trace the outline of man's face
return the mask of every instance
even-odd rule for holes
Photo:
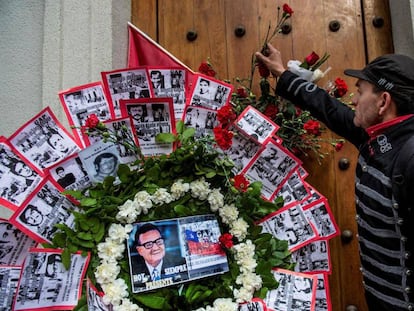
[[[365,129],[380,122],[379,109],[383,101],[381,96],[383,92],[375,93],[373,92],[374,86],[370,83],[366,81],[362,80],[358,80],[357,85],[358,89],[356,93],[353,97],[352,102],[355,106],[354,124]]]
[[[131,108],[130,112],[133,117],[139,117],[143,115],[143,108],[140,106],[136,107]]]
[[[106,175],[110,175],[114,173],[116,169],[116,162],[113,156],[108,158],[102,158],[100,161],[99,166],[99,170],[102,174]]]
[[[154,267],[158,265],[165,255],[165,246],[163,243],[161,244],[159,239],[162,239],[160,233],[156,230],[151,230],[147,232],[142,234],[141,234],[139,238],[139,244],[141,245],[136,248],[139,254],[143,257],[146,262]],[[147,249],[144,245],[149,242],[152,242],[152,247]]]
[[[25,164],[21,162],[17,162],[15,166],[15,170],[20,176],[27,177],[31,176],[33,173],[33,172],[30,168],[30,167]]]
[[[65,174],[64,170],[61,169],[57,171],[58,176],[62,178],[63,176],[64,178]]]
[[[156,72],[157,73],[152,73],[151,80],[153,84],[154,87],[158,87],[161,83],[161,78],[160,74]]]
[[[35,226],[41,224],[43,220],[43,215],[38,211],[34,209],[30,209],[30,208],[25,211],[25,215],[27,220],[27,224]]]
[[[54,134],[56,135],[52,135],[49,140],[51,145],[54,149],[59,151],[64,152],[68,150],[68,148],[65,144],[65,143],[62,136]]]

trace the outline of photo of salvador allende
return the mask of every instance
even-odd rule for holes
[[[142,223],[136,224],[134,230],[130,233],[129,249],[132,289],[134,293],[141,292],[172,285],[189,279],[186,261],[181,255],[178,234],[177,221],[164,221],[156,225],[152,223]]]

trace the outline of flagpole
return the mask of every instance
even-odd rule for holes
[[[193,74],[194,72],[191,68],[186,65],[172,54],[155,41],[145,33],[143,32],[138,28],[130,22],[128,22],[128,25],[138,32],[149,41],[159,48],[161,50],[175,61],[180,64]]]

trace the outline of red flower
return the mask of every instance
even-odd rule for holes
[[[237,94],[239,97],[246,98],[248,97],[248,94],[245,88],[244,87],[240,87],[238,88],[237,89]]]
[[[221,123],[222,127],[227,127],[227,125],[231,124],[237,117],[236,113],[233,111],[232,106],[228,104],[220,108],[217,112],[217,118],[220,123]]]
[[[226,150],[230,148],[232,144],[233,132],[226,130],[219,126],[218,126],[213,129],[215,140],[217,144],[222,150]]]
[[[335,97],[340,97],[344,96],[347,92],[348,91],[348,87],[345,81],[339,77],[335,79]]]
[[[268,104],[265,109],[264,114],[271,119],[274,119],[279,112],[279,111],[278,107],[274,104]]]
[[[238,189],[240,191],[245,192],[247,189],[249,185],[249,181],[246,179],[244,175],[239,174],[239,175],[234,176],[234,187]]]
[[[296,117],[299,117],[301,115],[302,111],[299,107],[295,106],[295,113]]]
[[[284,15],[292,15],[294,12],[290,6],[289,5],[285,3],[284,5],[283,3],[283,9]]]
[[[213,77],[215,77],[216,73],[213,69],[211,65],[210,64],[206,62],[202,62],[199,67],[198,71],[203,74]]]
[[[343,142],[339,142],[335,145],[335,149],[336,151],[340,151],[343,147],[344,143]]]
[[[97,114],[93,114],[89,115],[85,122],[85,126],[91,129],[96,128],[100,122],[100,121],[96,115]]]
[[[260,76],[264,78],[266,78],[270,76],[270,71],[262,62],[258,62],[257,64],[259,71]]]
[[[320,57],[313,51],[312,53],[308,55],[305,59],[305,62],[309,65],[307,66],[311,66],[313,65],[318,61]]]
[[[233,236],[229,233],[225,233],[219,237],[219,241],[221,245],[228,249],[229,249],[234,246],[233,240]]]
[[[315,135],[317,136],[321,134],[320,129],[320,124],[318,121],[312,120],[308,120],[304,125],[303,127],[309,135],[310,134]]]

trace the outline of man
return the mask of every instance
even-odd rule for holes
[[[76,181],[76,179],[73,173],[70,172],[66,174],[65,171],[64,167],[58,166],[55,171],[56,173],[59,177],[57,180],[57,181],[61,187],[65,188],[72,184]]]
[[[137,288],[133,291],[143,291],[138,288],[146,288],[146,283],[151,282],[155,282],[153,287],[162,287],[164,283],[158,283],[156,282],[162,279],[169,279],[171,283],[165,283],[167,285],[186,280],[188,279],[187,265],[183,257],[177,256],[166,256],[165,241],[159,228],[151,223],[145,223],[138,228],[135,234],[135,248],[139,255],[137,256],[131,257],[131,267],[134,287]],[[151,284],[148,289],[151,289]]]
[[[104,178],[108,176],[116,176],[119,163],[118,157],[115,154],[107,152],[101,154],[96,157],[93,163],[96,171],[96,173],[93,177],[96,182],[103,182]]]
[[[333,131],[342,136],[355,145],[360,153],[356,169],[356,203],[359,244],[366,299],[370,310],[377,311],[392,311],[414,310],[413,287],[413,240],[409,230],[414,221],[409,194],[414,186],[414,160],[399,165],[404,165],[405,179],[399,188],[401,196],[396,197],[396,180],[392,178],[394,165],[398,156],[407,140],[414,136],[414,60],[406,56],[395,54],[382,56],[374,60],[361,70],[345,70],[345,74],[357,78],[356,85],[358,89],[352,100],[355,107],[355,111],[328,95],[325,91],[285,70],[280,52],[269,44],[267,57],[257,51],[256,58],[270,69],[272,74],[279,78],[276,90],[278,94],[306,109],[323,122]]]

